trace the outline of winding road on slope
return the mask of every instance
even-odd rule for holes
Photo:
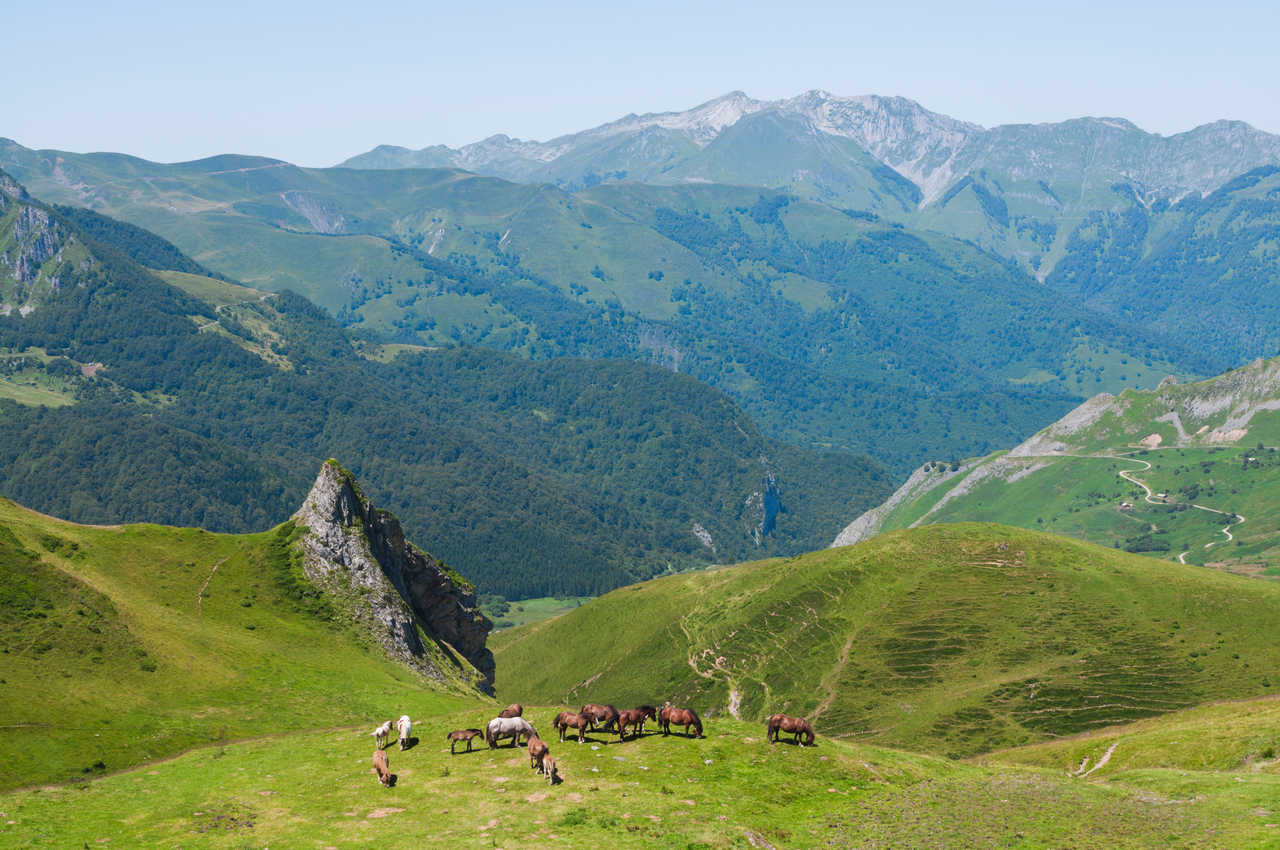
[[[1141,472],[1149,470],[1153,467],[1150,462],[1136,458],[1120,456],[1118,459],[1128,460],[1145,465],[1140,469],[1120,470],[1117,474],[1124,480],[1143,488],[1145,501],[1152,504],[1170,504],[1167,499],[1158,498],[1153,496],[1153,491],[1145,482],[1133,475],[1134,472]],[[1246,517],[1242,515],[1192,503],[1190,507],[1228,517],[1236,522],[1230,522],[1219,531],[1227,537],[1227,542],[1233,541],[1234,537],[1230,530],[1233,526],[1237,526],[1246,522]],[[1192,550],[1185,550],[1178,555],[1178,562],[1186,564],[1185,557]],[[1205,544],[1204,548],[1208,549],[1223,541],[1212,541]]]

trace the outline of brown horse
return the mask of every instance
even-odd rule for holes
[[[598,724],[602,731],[609,731],[610,727],[616,726],[619,714],[618,710],[613,705],[603,704],[586,704],[579,713],[591,718],[593,731]]]
[[[538,768],[543,758],[549,751],[549,747],[541,738],[534,736],[529,739],[528,744],[528,750],[530,757],[530,765],[531,769]]]
[[[814,745],[815,735],[812,725],[806,720],[802,718],[789,716],[784,714],[774,714],[767,719],[768,739],[772,742],[778,740],[780,731],[794,734],[794,743],[799,743],[802,735],[806,738],[804,745],[809,746]]]
[[[389,787],[393,784],[394,778],[390,772],[387,752],[380,748],[375,750],[372,760],[374,772],[376,773],[379,781],[384,786]]]
[[[618,727],[620,741],[625,741],[626,730],[630,727],[634,727],[633,737],[643,733],[645,720],[650,719],[656,720],[657,714],[656,707],[646,705],[639,708],[623,711],[619,714]]]
[[[465,741],[467,745],[467,752],[471,752],[473,739],[484,734],[482,730],[471,728],[469,729],[450,731],[445,738],[451,742],[451,754],[456,754],[455,749],[456,743]]]
[[[548,752],[543,755],[539,765],[539,771],[546,777],[549,784],[554,785],[561,780],[558,771],[555,759]]]
[[[513,703],[501,711],[497,716],[501,718],[510,718],[522,716],[522,705]]]
[[[661,724],[664,735],[670,735],[670,725],[684,726],[686,737],[703,737],[703,730],[701,721],[696,712],[691,709],[676,708],[667,703],[658,713],[657,720]],[[692,727],[697,735],[690,736],[688,731]]]
[[[585,714],[577,714],[565,711],[558,714],[553,723],[559,733],[561,742],[565,742],[565,736],[567,728],[574,728],[578,730],[578,743],[583,743],[585,739],[585,733],[592,728],[592,718]]]

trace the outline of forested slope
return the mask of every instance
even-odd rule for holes
[[[368,358],[327,314],[298,295],[260,296],[191,274],[171,278],[222,304],[216,307],[164,282],[128,256],[164,253],[130,229],[96,225],[95,237],[58,211],[25,198],[14,188],[3,223],[29,219],[40,224],[1,246],[19,250],[48,242],[47,275],[22,286],[27,309],[0,316],[0,348],[9,376],[0,386],[0,492],[47,512],[82,521],[148,520],[243,532],[280,522],[301,497],[319,460],[337,456],[365,482],[372,498],[399,513],[411,535],[487,590],[514,597],[556,593],[594,594],[663,570],[821,545],[847,517],[884,496],[889,482],[879,465],[856,456],[791,448],[765,436],[735,404],[691,377],[636,363],[559,360],[532,362],[488,350],[367,350]],[[37,406],[24,393],[28,379],[48,389],[64,406]]]

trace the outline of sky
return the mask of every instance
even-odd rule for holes
[[[1280,134],[1280,3],[1249,0],[1093,3],[977,2],[740,2],[549,3],[368,0],[346,4],[230,0],[217,4],[0,0],[5,42],[5,74],[0,86],[0,135],[32,148],[122,152],[169,163],[229,152],[271,156],[310,166],[330,165],[383,143],[412,147],[465,144],[498,133],[540,141],[635,113],[685,109],[735,89],[768,100],[819,88],[841,95],[903,95],[930,109],[983,125],[1053,121],[1086,115],[1124,117],[1151,131],[1170,135],[1224,117]]]

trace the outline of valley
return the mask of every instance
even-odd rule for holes
[[[1280,848],[1280,499],[1280,137],[1232,120],[1161,136],[1114,116],[983,127],[902,98],[808,92],[768,101],[733,92],[684,111],[637,114],[539,142],[495,135],[470,145],[380,146],[327,168],[238,153],[175,161],[0,144],[0,847],[340,847],[987,848]],[[697,734],[587,729],[585,742],[556,735],[552,717],[590,703],[694,709]],[[494,748],[476,735],[507,703],[546,738],[561,781],[534,774],[524,747]],[[355,98],[323,74],[280,91],[323,91],[326,108],[367,134]],[[767,738],[765,720],[781,712],[813,724],[816,745]],[[429,91],[459,84],[439,72],[404,78]],[[475,104],[430,118],[443,134]],[[408,747],[380,738],[399,715]],[[476,745],[452,753],[451,731]]]

